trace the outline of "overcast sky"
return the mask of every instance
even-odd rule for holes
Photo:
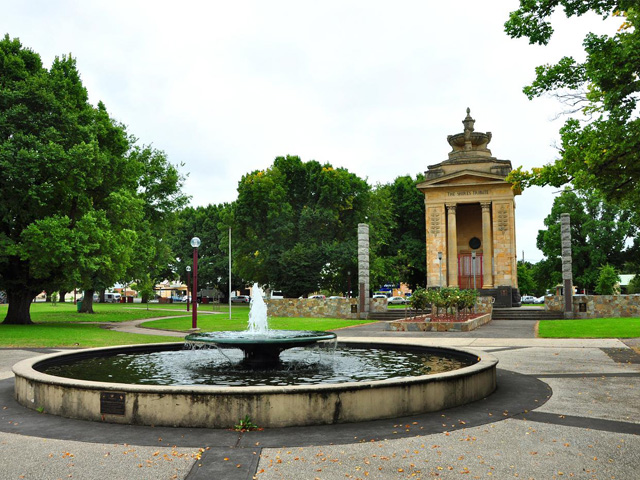
[[[563,118],[554,120],[563,107],[551,97],[528,101],[521,88],[532,81],[536,65],[555,62],[565,54],[583,59],[582,41],[586,32],[612,33],[618,24],[602,22],[594,15],[568,21],[560,14],[553,18],[556,34],[548,47],[531,46],[526,39],[512,40],[502,30],[510,11],[517,9],[518,0],[406,1],[349,0],[163,1],[110,1],[4,0],[0,4],[0,33],[15,37],[41,55],[48,68],[56,55],[73,54],[93,104],[103,100],[111,114],[144,143],[165,151],[174,164],[184,163],[185,188],[194,206],[234,201],[239,178],[245,173],[270,166],[275,157],[290,154],[348,169],[373,184],[392,182],[398,175],[424,173],[429,165],[448,159],[447,135],[462,132],[466,107],[470,107],[476,130],[494,133],[489,147],[495,157],[529,168],[552,162]],[[550,210],[555,189],[534,188],[516,199],[518,257],[537,262],[542,256],[534,242]]]

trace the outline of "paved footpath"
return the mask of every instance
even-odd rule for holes
[[[11,366],[19,360],[51,351],[46,349],[0,349],[0,460],[3,479],[222,479],[227,480],[318,479],[425,479],[429,478],[494,479],[608,479],[637,480],[640,476],[640,356],[627,346],[639,340],[555,340],[534,338],[535,321],[495,321],[471,333],[395,333],[383,331],[380,323],[340,330],[338,337],[363,342],[392,341],[473,348],[490,352],[499,359],[498,390],[486,399],[462,407],[407,418],[327,426],[274,429],[244,433],[225,430],[124,426],[58,418],[23,408],[14,402]],[[137,332],[144,331],[132,322],[119,328]]]

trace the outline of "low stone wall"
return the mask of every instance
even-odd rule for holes
[[[302,299],[271,299],[266,301],[268,308],[268,315],[276,317],[296,317],[329,318],[360,319],[358,298],[342,299],[316,299],[304,298]],[[370,308],[371,312],[383,312],[387,310],[387,299],[370,299]]]
[[[485,314],[476,318],[463,322],[446,322],[430,321],[429,318],[422,320],[411,321],[411,319],[398,321],[387,322],[385,330],[396,331],[436,331],[440,332],[453,331],[467,332],[475,329],[491,321],[491,314]]]
[[[478,297],[474,311],[476,313],[484,313],[492,315],[494,302],[495,301],[494,297],[490,296],[482,296]]]
[[[640,295],[573,295],[572,302],[573,318],[581,319],[586,318],[631,317],[640,317]],[[556,296],[545,296],[545,310],[564,312],[564,296]]]

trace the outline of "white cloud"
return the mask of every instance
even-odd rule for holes
[[[92,102],[103,100],[114,117],[126,124],[139,139],[166,151],[173,163],[184,163],[189,176],[185,186],[195,205],[233,201],[238,181],[244,173],[267,167],[277,155],[293,154],[347,168],[374,184],[390,182],[398,175],[425,171],[429,165],[447,159],[446,135],[461,132],[466,107],[470,107],[478,130],[493,132],[492,154],[528,168],[553,161],[555,152],[552,146],[562,121],[550,121],[562,108],[551,99],[527,100],[520,90],[534,77],[534,67],[569,54],[581,57],[583,34],[589,29],[612,32],[612,26],[591,16],[568,22],[558,14],[554,21],[557,32],[549,47],[529,46],[525,40],[509,40],[501,27],[517,1],[480,2],[469,0],[450,2],[399,1],[215,1],[155,2],[138,0],[100,2],[27,0],[3,5],[0,29],[40,54],[48,65],[57,54],[73,53]],[[542,258],[534,240],[552,204],[550,189],[526,191],[517,201],[518,250],[531,260]]]

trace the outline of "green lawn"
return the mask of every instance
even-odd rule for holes
[[[540,321],[538,325],[538,336],[544,338],[635,338],[640,337],[640,318],[603,318],[599,319],[567,320],[548,320]]]
[[[350,320],[330,318],[279,317],[270,317],[269,322],[269,328],[289,330],[330,330],[363,324],[372,322],[368,320]],[[248,323],[248,308],[234,307],[232,311],[232,317],[229,321],[228,313],[217,315],[198,315],[198,327],[203,331],[218,331],[222,330],[233,331],[246,330]],[[185,322],[185,319],[162,319],[143,323],[144,327],[173,330],[186,331],[191,328],[191,321]]]
[[[138,334],[131,334],[107,330],[99,326],[73,323],[57,323],[49,322],[44,324],[28,325],[0,325],[0,347],[7,348],[64,348],[68,347],[83,348],[146,343],[156,343],[177,341],[181,339],[163,336]]]
[[[55,304],[40,302],[31,304],[31,320],[36,323],[61,322],[119,322],[132,320],[176,315],[180,314],[191,315],[186,310],[186,306],[182,304],[182,309],[175,308],[163,308],[166,306],[150,303],[148,311],[146,305],[136,304],[112,304],[98,303],[94,304],[94,314],[81,314],[77,312],[77,306],[72,303],[59,303]],[[6,303],[0,306],[0,322],[4,319],[8,307]],[[167,305],[167,307],[173,307],[173,305]]]
[[[155,335],[129,334],[106,329],[99,325],[85,324],[80,322],[116,323],[131,320],[183,315],[179,318],[168,318],[143,323],[145,327],[186,331],[191,328],[191,312],[186,312],[186,304],[150,304],[148,311],[146,305],[136,304],[94,304],[95,314],[79,314],[75,305],[68,303],[54,305],[42,302],[31,304],[31,317],[35,325],[0,325],[0,348],[60,348],[71,347],[82,348],[130,344],[180,341],[176,338]],[[204,331],[227,330],[243,330],[247,328],[249,311],[249,307],[244,305],[233,305],[230,321],[227,306],[206,304],[199,305],[198,326]],[[327,330],[371,322],[366,321],[334,319],[302,318],[272,318],[269,327],[276,329],[311,330]],[[6,304],[0,306],[0,321],[5,317],[7,308]],[[215,315],[206,313],[212,311],[223,312]]]

